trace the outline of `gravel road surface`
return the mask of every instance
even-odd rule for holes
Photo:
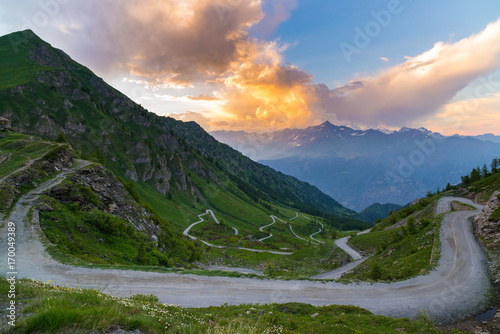
[[[401,282],[387,284],[377,283],[342,284],[333,282],[262,280],[254,279],[154,273],[148,272],[73,267],[57,263],[47,255],[39,239],[37,225],[24,223],[29,206],[35,201],[39,194],[61,181],[71,171],[66,171],[53,180],[45,183],[21,198],[7,221],[15,222],[17,227],[16,244],[16,261],[18,276],[44,281],[52,280],[53,284],[97,288],[115,296],[127,296],[139,293],[157,295],[162,302],[189,307],[204,307],[212,305],[252,303],[287,302],[302,302],[315,305],[344,304],[357,305],[378,314],[399,317],[415,317],[420,310],[427,310],[432,317],[441,322],[446,322],[475,313],[486,299],[490,284],[486,271],[486,260],[472,233],[470,218],[478,214],[482,208],[465,199],[459,200],[478,207],[478,211],[451,212],[444,216],[441,234],[442,252],[438,268],[427,275],[414,278]],[[7,273],[6,223],[0,230],[0,272]],[[449,210],[452,198],[442,198],[438,206],[438,212]]]

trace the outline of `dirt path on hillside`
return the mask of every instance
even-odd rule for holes
[[[1,178],[0,179],[0,184],[1,184],[9,177],[14,174],[22,171],[27,169],[28,168],[35,162],[39,160],[45,156],[45,154],[42,154],[41,156],[34,159],[29,158],[31,157],[26,156],[26,157],[28,160],[25,165],[6,175]],[[54,147],[54,148],[64,145],[62,144],[58,144],[60,145]]]
[[[127,296],[139,293],[157,295],[162,302],[189,307],[203,307],[222,304],[303,302],[315,305],[339,304],[346,305],[357,305],[378,314],[399,317],[416,317],[421,310],[427,310],[428,314],[439,321],[451,321],[477,312],[479,305],[485,301],[490,284],[486,271],[485,258],[472,233],[470,218],[477,215],[480,211],[451,212],[444,216],[441,233],[442,253],[438,268],[427,275],[392,284],[376,283],[343,284],[328,282],[264,280],[222,277],[208,277],[193,275],[165,274],[147,272],[83,268],[73,267],[60,264],[49,258],[36,234],[36,228],[23,222],[29,207],[43,191],[49,189],[62,180],[75,167],[20,198],[9,220],[15,222],[18,229],[16,262],[18,277],[28,277],[43,281],[51,280],[56,284],[102,289],[106,293],[118,296]],[[4,273],[8,272],[6,260],[7,246],[5,238],[6,228],[0,229],[0,270]],[[438,212],[449,209],[452,198],[442,198],[438,206]],[[463,202],[480,207],[465,199],[459,199]]]

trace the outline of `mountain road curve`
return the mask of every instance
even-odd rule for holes
[[[347,243],[350,238],[350,236],[346,237],[345,237],[335,240],[335,244],[340,248],[350,255],[354,261],[359,260],[362,258],[362,255],[355,250],[348,246]]]
[[[428,314],[439,322],[448,322],[477,312],[487,298],[490,284],[486,268],[486,260],[472,233],[470,218],[478,214],[481,207],[465,199],[459,200],[477,207],[476,211],[451,212],[444,216],[441,233],[442,252],[438,267],[427,275],[395,283],[370,283],[343,284],[335,282],[265,280],[245,278],[215,277],[134,271],[75,267],[59,263],[48,256],[39,237],[40,229],[37,223],[25,224],[26,214],[41,192],[45,191],[62,179],[66,171],[60,176],[41,185],[36,189],[26,194],[19,200],[10,217],[0,227],[0,262],[0,273],[7,274],[7,222],[14,222],[16,226],[16,269],[18,278],[31,278],[63,286],[67,285],[101,289],[105,293],[123,297],[135,294],[155,294],[162,302],[188,307],[204,307],[224,304],[301,302],[316,305],[357,305],[376,314],[398,317],[416,317],[421,310],[427,310]],[[452,198],[442,198],[439,203],[437,212],[449,210]]]

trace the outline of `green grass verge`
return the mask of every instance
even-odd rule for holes
[[[306,304],[293,303],[279,304],[226,306],[203,308],[183,308],[172,305],[161,304],[155,296],[136,295],[129,298],[116,298],[94,290],[83,290],[77,287],[57,287],[39,282],[26,280],[18,280],[16,294],[17,310],[15,327],[3,324],[3,333],[103,333],[112,330],[138,330],[142,333],[265,333],[269,334],[280,333],[398,333],[402,332],[413,333],[441,333],[424,319],[417,320],[397,319],[374,315],[368,311],[355,306],[330,306],[316,307]],[[10,285],[5,279],[0,279],[0,303],[5,306],[9,301],[6,296]],[[2,318],[7,312],[2,308]]]
[[[381,231],[388,227],[393,225],[401,220],[413,215],[417,218],[427,218],[431,217],[434,213],[434,208],[438,201],[442,196],[442,194],[438,194],[427,198],[419,199],[417,203],[411,206],[406,207],[394,212],[389,216],[373,227],[372,231]]]
[[[354,237],[351,242],[357,248],[373,255],[351,272],[344,276],[342,280],[347,281],[359,280],[366,281],[394,281],[403,280],[427,273],[436,265],[439,259],[439,251],[440,247],[439,236],[440,225],[442,220],[443,214],[442,214],[430,220],[423,220],[417,227],[413,228],[408,227],[368,233]]]
[[[473,206],[459,201],[454,201],[451,203],[456,203],[460,208],[459,207],[459,211],[468,210],[475,210],[477,209]],[[452,210],[456,211],[456,209],[452,208]]]

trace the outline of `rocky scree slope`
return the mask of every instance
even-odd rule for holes
[[[500,252],[500,190],[493,193],[487,203],[485,203],[482,213],[474,218],[474,226],[477,234],[490,255],[490,270],[494,283],[498,286],[500,286],[500,258],[498,255]]]

